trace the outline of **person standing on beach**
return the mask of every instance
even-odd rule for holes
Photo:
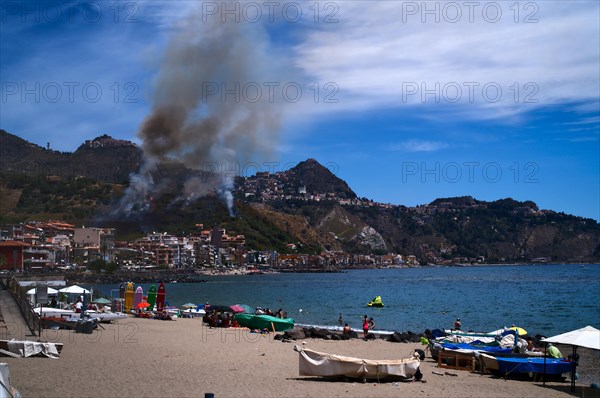
[[[363,328],[364,338],[367,339],[367,337],[369,329],[369,323],[367,315],[364,315],[363,322]]]
[[[75,305],[75,312],[77,313],[81,313],[82,311],[83,304],[81,300],[82,299],[78,299],[76,304]]]
[[[371,316],[369,319],[369,329],[371,330],[375,329],[375,323],[373,318]]]

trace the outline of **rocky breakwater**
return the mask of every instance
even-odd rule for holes
[[[346,340],[360,338],[364,336],[353,330],[346,334],[338,330],[331,330],[323,328],[311,327],[296,327],[281,334],[275,335],[274,339],[279,340],[283,342],[287,342],[309,338],[329,340]],[[419,343],[424,334],[417,334],[410,331],[404,332],[399,332],[385,334],[381,333],[370,333],[366,336],[368,340],[380,339],[392,342],[405,343]]]

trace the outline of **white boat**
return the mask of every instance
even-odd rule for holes
[[[80,318],[81,314],[76,312],[73,310],[60,309],[49,307],[35,307],[34,312],[39,316],[41,312],[41,317],[74,318]],[[127,318],[127,315],[123,313],[107,312],[101,312],[93,310],[86,310],[85,314],[90,316],[92,318],[97,319],[101,322],[108,322],[121,319]]]
[[[367,379],[383,379],[387,378],[408,379],[415,377],[418,381],[422,376],[419,371],[420,361],[418,352],[411,358],[392,360],[373,360],[350,357],[319,352],[304,348],[297,345],[293,349],[299,353],[299,374],[302,376],[345,377],[362,379],[364,382]]]
[[[483,364],[483,368],[490,371],[498,371],[499,369],[498,361],[497,360],[494,356],[488,355],[484,353],[479,353],[478,357],[482,364]]]
[[[35,309],[34,307],[34,311],[38,316],[47,317],[59,317],[68,316],[76,314],[74,310],[61,309],[50,307],[36,307]]]
[[[109,312],[103,312],[92,310],[87,310],[86,309],[85,314],[90,316],[91,317],[100,320],[98,321],[104,323],[109,322],[115,320],[124,319],[128,317],[127,314],[123,313]]]
[[[207,312],[203,309],[195,309],[189,308],[185,310],[180,310],[180,312],[182,316],[193,317],[203,317],[206,313]]]

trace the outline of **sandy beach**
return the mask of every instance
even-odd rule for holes
[[[137,397],[141,396],[164,397],[203,397],[205,393],[214,393],[215,397],[460,397],[571,397],[569,381],[547,383],[501,379],[466,371],[451,370],[452,375],[439,375],[431,372],[445,372],[429,357],[420,363],[425,382],[366,382],[337,380],[333,381],[298,375],[298,353],[292,350],[295,343],[284,343],[273,338],[273,334],[262,335],[239,329],[212,329],[203,325],[199,319],[180,319],[169,321],[131,318],[112,324],[105,324],[92,334],[77,334],[71,331],[45,331],[41,340],[65,343],[60,359],[38,358],[1,358],[9,364],[12,384],[25,397]],[[313,350],[372,359],[395,359],[409,357],[415,348],[424,348],[419,344],[393,343],[380,340],[366,341],[359,339],[345,341],[307,340],[295,342]],[[599,396],[598,391],[578,386],[576,396]],[[582,362],[599,357],[595,353],[579,351],[583,354]],[[599,369],[596,361],[591,368]]]

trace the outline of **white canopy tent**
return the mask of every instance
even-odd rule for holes
[[[88,294],[91,292],[90,291],[77,285],[73,285],[68,287],[60,289],[59,291],[60,293],[71,294]]]
[[[576,353],[577,347],[584,347],[596,350],[600,350],[600,330],[597,329],[591,326],[586,326],[586,327],[551,337],[542,339],[541,342],[546,344],[553,343],[571,345],[573,349],[572,359],[575,364],[571,373],[571,392],[575,391],[575,378],[577,362],[578,357]]]
[[[47,290],[47,294],[50,295],[54,295],[58,294],[58,290],[48,287]],[[36,288],[34,288],[29,290],[25,293],[28,295],[35,295],[37,291]]]

